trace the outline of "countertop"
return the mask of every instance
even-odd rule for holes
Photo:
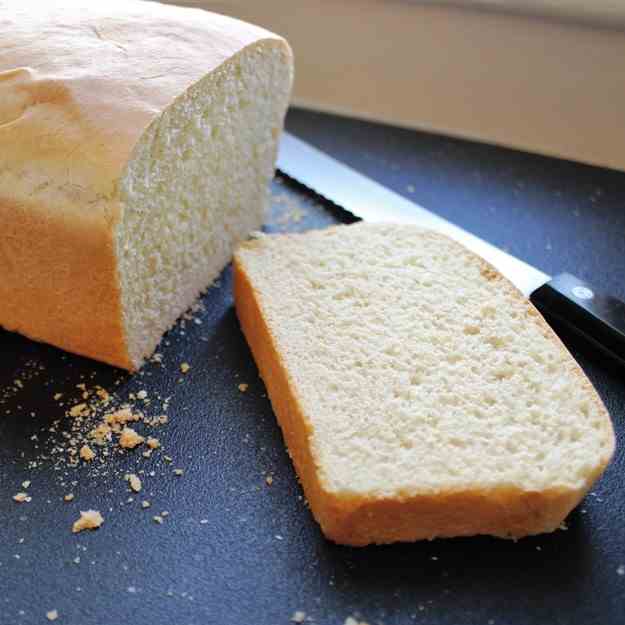
[[[151,363],[135,377],[0,330],[0,599],[0,624],[47,623],[46,612],[57,609],[59,625],[177,624],[286,625],[297,610],[316,625],[342,625],[351,616],[373,625],[512,625],[621,623],[625,609],[625,463],[624,452],[625,379],[623,373],[581,352],[574,338],[566,341],[598,389],[612,415],[619,442],[615,459],[603,478],[567,521],[568,530],[515,542],[481,537],[358,549],[337,546],[325,541],[310,515],[284,446],[262,383],[239,328],[232,305],[230,269],[205,295],[195,318],[169,332],[162,346],[163,364]],[[568,271],[625,299],[625,174],[474,143],[293,109],[286,128],[389,187],[548,272]],[[169,423],[157,431],[163,447],[147,460],[132,452],[112,458],[99,473],[42,460],[69,425],[53,396],[61,391],[68,401],[80,399],[80,383],[99,384],[121,399],[145,389],[149,398],[169,397]],[[331,224],[337,218],[281,181],[274,184],[274,203],[268,231],[299,230]],[[81,509],[101,509],[106,521],[98,531],[73,535],[70,527]],[[145,490],[133,496],[123,478],[125,472],[141,472]],[[27,479],[32,502],[17,505],[11,497]],[[162,406],[155,400],[146,410],[157,415]],[[191,365],[187,375],[179,373],[182,361]],[[167,510],[161,525],[151,518]],[[71,503],[62,500],[70,490],[76,497]],[[142,499],[151,500],[151,509],[140,508]]]

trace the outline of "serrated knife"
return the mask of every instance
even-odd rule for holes
[[[587,342],[625,367],[625,303],[614,296],[600,293],[589,284],[567,272],[552,277],[515,257],[397,194],[303,141],[286,132],[281,140],[277,165],[281,173],[308,188],[359,219],[372,222],[410,223],[439,231],[455,239],[493,265],[521,291],[548,319],[553,318],[583,337]]]

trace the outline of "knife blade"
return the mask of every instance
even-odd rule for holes
[[[547,274],[381,185],[291,134],[284,132],[280,143],[277,166],[283,175],[308,188],[354,216],[365,221],[414,224],[446,234],[486,260],[508,279],[550,319],[555,319],[584,338],[589,344],[621,365],[625,367],[625,303],[613,296],[600,293],[589,284],[571,274],[563,273],[553,278]]]

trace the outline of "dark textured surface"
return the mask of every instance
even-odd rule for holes
[[[610,409],[621,445],[605,477],[568,521],[569,530],[514,543],[486,538],[465,539],[361,549],[338,547],[323,540],[305,505],[262,385],[232,309],[230,270],[205,296],[200,325],[189,323],[170,332],[162,349],[165,367],[149,364],[141,376],[133,376],[0,331],[0,442],[0,623],[46,623],[46,610],[58,609],[60,624],[286,624],[295,610],[303,610],[319,624],[342,625],[348,615],[359,615],[370,624],[432,623],[437,625],[508,624],[622,623],[625,612],[625,576],[616,572],[625,562],[625,485],[623,452],[625,386],[623,374],[577,354]],[[491,147],[375,125],[294,111],[289,116],[289,128],[396,190],[550,272],[568,271],[625,298],[625,175]],[[78,398],[76,386],[85,376],[123,397],[142,388],[150,394],[171,395],[170,423],[157,433],[165,448],[148,460],[133,452],[110,460],[107,475],[93,476],[84,467],[70,472],[66,479],[79,482],[71,488],[60,487],[61,472],[47,462],[32,470],[27,464],[61,435],[46,428],[64,413],[51,396],[59,390]],[[328,211],[279,184],[271,229],[303,229],[333,222]],[[99,508],[107,519],[100,530],[75,536],[69,530],[80,509]],[[144,492],[130,504],[122,473],[144,469]],[[33,502],[18,505],[10,498],[28,478]],[[299,197],[305,216],[300,222],[285,197]],[[189,362],[192,368],[180,384],[179,364]],[[151,517],[164,509],[171,514],[158,526]],[[77,495],[71,504],[60,500],[69,489]],[[153,502],[149,510],[140,509],[141,498]],[[23,388],[11,389],[15,378],[24,379]],[[246,394],[236,388],[241,381],[250,385]],[[267,471],[275,477],[271,487],[264,482]],[[173,476],[172,467],[184,468],[184,476]],[[171,466],[162,462],[163,452],[173,457]],[[160,414],[156,405],[147,414]]]

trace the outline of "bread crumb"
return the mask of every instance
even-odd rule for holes
[[[123,448],[127,448],[132,449],[144,442],[144,437],[140,435],[134,430],[125,426],[121,433],[119,440],[119,445]]]
[[[203,525],[208,524],[208,519],[201,519],[199,523]]]
[[[105,415],[104,419],[105,423],[111,426],[120,425],[124,425],[130,421],[138,421],[140,417],[138,414],[133,414],[130,408],[126,407]]]
[[[87,445],[83,445],[80,449],[80,450],[79,454],[82,459],[88,462],[92,461],[96,456],[95,452]]]
[[[273,477],[269,475],[265,479],[266,482],[268,486],[272,485],[273,481]]]
[[[185,374],[190,370],[190,366],[187,362],[183,362],[180,366],[180,369],[183,374]]]
[[[147,442],[147,446],[151,449],[156,449],[160,447],[160,443],[159,439],[152,437],[148,437]]]
[[[306,613],[298,610],[299,611],[295,611],[290,620],[295,623],[303,623],[306,617]]]
[[[75,521],[72,527],[72,532],[77,533],[87,529],[96,529],[100,527],[104,521],[104,519],[99,511],[91,510],[81,511],[79,519]]]
[[[74,417],[84,416],[89,413],[89,409],[86,403],[81,403],[73,406],[69,411],[69,416]]]
[[[141,504],[142,508],[146,509],[150,507],[151,505],[151,503],[147,500],[143,500]]]
[[[26,493],[22,492],[19,492],[13,496],[14,501],[18,502],[19,503],[29,502],[33,499]]]
[[[351,616],[348,616],[345,621],[343,625],[368,625],[366,622],[357,620],[357,619]]]
[[[240,383],[238,386],[239,391],[242,392],[246,392],[249,387],[249,384],[245,383]]]
[[[60,400],[62,398],[63,394],[59,392],[58,392],[54,394],[53,399],[56,401]]]
[[[93,439],[96,444],[100,445],[104,445],[106,442],[111,440],[111,429],[109,425],[105,423],[99,423],[98,426],[89,432],[88,436]]]
[[[163,523],[163,519],[162,516],[156,515],[154,517],[153,515],[153,519],[157,524],[161,524]]]
[[[128,474],[124,477],[129,483],[130,488],[135,492],[140,492],[142,488],[142,483],[139,477],[135,474]]]
[[[97,390],[96,388],[96,395],[101,399],[106,402],[110,399],[110,395],[109,394],[106,390],[102,388],[98,388]]]
[[[73,493],[69,493],[64,496],[64,501],[69,502],[73,500],[75,496],[74,495]]]
[[[141,400],[146,399],[147,397],[147,392],[144,390],[140,390],[137,394],[137,398]]]
[[[21,484],[24,489],[28,489],[31,484],[31,481],[29,480],[25,480],[27,481],[23,481],[22,484]]]
[[[178,476],[182,476],[184,474],[184,470],[179,468],[173,470],[174,474]]]
[[[46,616],[49,621],[53,621],[57,620],[59,615],[57,610],[55,609],[47,612],[46,611]]]

